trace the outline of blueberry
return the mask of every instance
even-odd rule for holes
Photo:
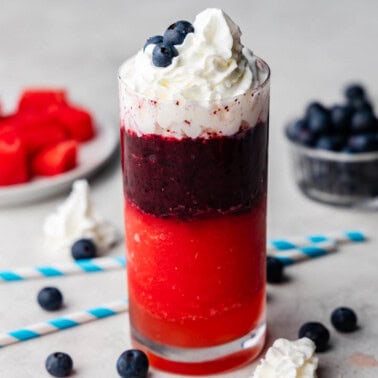
[[[313,113],[324,112],[328,111],[326,109],[321,103],[317,102],[311,102],[307,107],[306,109],[305,116],[308,120],[312,115]]]
[[[307,118],[308,127],[311,132],[315,134],[321,134],[326,133],[330,125],[330,121],[329,112],[321,105],[317,103],[313,103],[313,104],[309,106],[306,112]]]
[[[321,134],[327,132],[328,129],[330,124],[328,114],[323,112],[317,112],[319,113],[315,113],[309,118],[308,123],[308,127],[310,131],[317,134]]]
[[[182,44],[187,34],[190,33],[194,32],[194,28],[192,24],[191,23],[187,21],[181,20],[173,24],[168,27],[164,34],[164,42],[168,44],[177,45]]]
[[[340,131],[345,131],[349,127],[353,110],[350,106],[336,105],[331,108],[330,115],[331,122],[334,129]]]
[[[365,91],[364,87],[360,84],[350,84],[352,85],[348,85],[345,89],[345,97],[349,100],[357,98],[361,98],[365,97]]]
[[[46,360],[45,365],[46,369],[52,376],[57,377],[66,377],[70,375],[72,371],[73,367],[73,362],[71,358],[68,354],[61,352],[56,352],[49,355]]]
[[[287,130],[287,136],[292,140],[300,144],[308,146],[312,146],[315,142],[315,136],[309,129],[306,120],[299,119],[299,120],[294,121]]]
[[[72,257],[76,260],[88,259],[93,258],[96,256],[97,252],[97,248],[95,243],[90,239],[87,239],[83,238],[85,239],[80,239],[78,240],[72,245],[71,250]]]
[[[311,131],[307,129],[308,130],[302,130],[298,137],[298,142],[306,146],[312,146],[315,144],[316,140],[315,136]]]
[[[294,141],[299,139],[300,134],[303,130],[307,130],[307,124],[305,120],[301,119],[298,119],[293,122],[292,122],[287,130],[287,136]]]
[[[156,44],[155,45],[163,42],[163,36],[157,35],[155,36],[151,36],[153,37],[148,38],[144,46],[144,50],[148,45],[152,44]]]
[[[378,151],[378,133],[368,133],[364,134],[356,135],[352,136],[348,139],[347,148],[350,152],[359,153],[367,152]]]
[[[179,54],[178,53],[175,47],[171,45],[167,44],[163,42],[163,43],[158,44],[154,47],[152,55],[152,60],[154,65],[158,67],[165,67],[169,66],[172,62],[173,57],[177,56]]]
[[[37,299],[40,306],[44,309],[48,311],[54,311],[59,309],[62,307],[63,299],[62,292],[61,294],[60,290],[54,287],[46,287],[42,289],[41,289],[39,293],[38,294]]]
[[[336,329],[341,332],[351,332],[357,329],[357,317],[355,313],[352,309],[344,307],[339,307],[332,312],[331,317],[331,322],[332,324],[335,328]]]
[[[371,103],[364,98],[358,98],[359,97],[349,100],[349,104],[353,110],[358,111],[368,111],[373,112],[373,107]]]
[[[283,281],[283,272],[284,266],[282,262],[278,259],[274,257],[270,256],[267,256],[267,281],[270,283],[278,283]]]
[[[330,135],[326,136],[321,136],[317,141],[315,144],[315,148],[331,151],[338,151],[342,149],[344,145],[344,139],[342,136],[336,135]]]
[[[316,322],[309,322],[302,325],[300,329],[298,334],[299,338],[306,337],[310,339],[315,343],[317,352],[321,352],[325,351],[328,347],[329,337],[330,339],[330,334],[327,328],[323,324]]]
[[[354,133],[361,133],[368,132],[374,129],[376,122],[376,120],[372,112],[368,111],[358,111],[353,114],[351,121],[351,131]]]
[[[131,349],[126,351],[121,354],[117,361],[117,369],[118,373],[121,377],[128,378],[146,378],[148,373],[149,363],[148,359],[146,355],[143,351],[135,349]]]

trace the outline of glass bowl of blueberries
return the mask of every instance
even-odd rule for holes
[[[307,106],[304,116],[291,122],[285,129],[286,136],[289,142],[295,178],[296,182],[303,193],[312,199],[329,204],[343,206],[357,206],[377,208],[378,198],[378,120],[364,87],[358,83],[346,87],[344,103],[328,107],[318,102],[312,102]]]

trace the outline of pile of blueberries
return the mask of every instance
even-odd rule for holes
[[[293,122],[286,130],[288,138],[296,144],[308,147],[315,151],[323,150],[334,152],[329,155],[309,154],[305,151],[293,148],[294,166],[297,183],[303,192],[311,198],[328,203],[349,206],[359,202],[367,201],[378,196],[378,159],[370,155],[361,160],[361,153],[371,153],[378,152],[378,121],[372,106],[367,97],[366,90],[361,84],[348,85],[345,91],[346,103],[328,108],[317,102],[310,103],[305,112],[305,116]]]
[[[316,347],[316,352],[323,352],[329,349],[330,331],[320,322],[311,321],[303,324],[298,331],[298,338],[306,337],[312,340]],[[351,308],[345,307],[337,307],[332,313],[330,319],[331,323],[336,330],[343,333],[348,333],[357,330],[357,315]],[[285,280],[283,263],[277,258],[272,256],[267,256],[267,282],[274,284],[281,283]]]
[[[155,66],[160,67],[165,67],[169,66],[172,62],[173,58],[177,56],[178,52],[174,45],[179,45],[183,43],[185,38],[189,33],[193,33],[194,29],[193,25],[189,21],[181,20],[176,22],[169,26],[162,36],[158,35],[148,38],[144,46],[144,50],[150,44],[156,45],[155,46],[152,53],[152,61]]]
[[[318,102],[312,102],[307,106],[304,117],[293,122],[287,130],[288,137],[293,141],[302,145],[319,149],[339,152],[354,153],[361,153],[365,152],[378,151],[378,120],[374,113],[373,107],[367,96],[365,88],[359,84],[354,84],[346,87],[345,92],[346,103],[334,105],[330,109]]]

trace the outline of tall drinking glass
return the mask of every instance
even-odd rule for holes
[[[121,126],[122,161],[125,205],[125,226],[127,257],[127,269],[131,332],[133,345],[146,351],[153,366],[164,370],[187,374],[207,374],[229,369],[253,359],[262,349],[265,338],[267,158],[270,71],[265,62],[257,58],[259,84],[245,93],[233,98],[209,102],[148,98],[131,90],[125,78],[119,78]],[[174,133],[179,129],[185,131],[185,138]],[[213,133],[214,128],[225,132]],[[198,127],[203,131],[198,137]]]

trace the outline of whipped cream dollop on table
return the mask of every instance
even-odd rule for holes
[[[315,354],[315,344],[309,338],[302,338],[294,341],[290,341],[285,339],[277,339],[266,354],[265,359],[262,359],[251,378],[316,378],[316,372],[318,364],[318,358]]]
[[[125,77],[130,88],[149,97],[156,97],[162,99],[174,99],[182,97],[199,101],[204,100],[212,100],[233,97],[243,93],[253,85],[253,73],[255,61],[253,56],[247,50],[243,50],[243,46],[240,39],[241,31],[231,18],[220,9],[207,9],[198,14],[193,24],[194,32],[187,35],[182,45],[174,45],[179,53],[168,67],[156,67],[152,61],[153,44],[148,45],[145,49],[141,50],[122,67],[121,76]]]
[[[106,221],[95,211],[91,198],[89,185],[86,180],[78,180],[74,182],[72,191],[64,203],[57,208],[55,212],[46,217],[43,227],[43,231],[49,242],[49,246],[55,247],[53,249],[70,251],[72,244],[77,240],[83,238],[87,238],[91,239],[96,243],[98,251],[100,254],[105,252],[119,241],[119,235],[115,227],[110,223]]]

